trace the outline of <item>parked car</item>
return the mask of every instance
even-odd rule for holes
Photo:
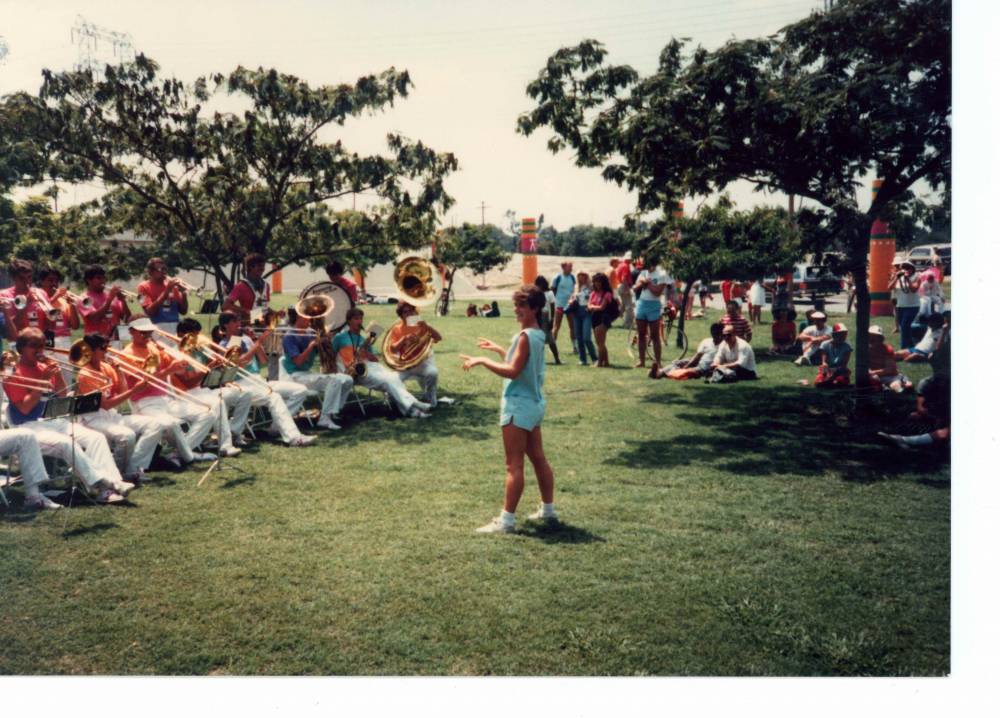
[[[808,298],[813,301],[818,298],[837,294],[845,290],[847,285],[845,279],[836,275],[826,266],[799,263],[794,266],[792,274],[792,285],[791,290],[793,298]],[[765,285],[768,303],[772,303],[772,293],[777,279],[773,277],[765,279]]]
[[[918,270],[925,269],[930,266],[932,258],[935,254],[942,260],[944,275],[951,275],[951,243],[944,244],[931,244],[919,245],[910,249],[905,258],[912,263]]]

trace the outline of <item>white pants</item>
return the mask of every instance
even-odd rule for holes
[[[60,418],[42,421],[30,421],[17,426],[35,433],[42,455],[60,459],[70,467],[83,481],[88,487],[92,487],[101,480],[117,483],[122,481],[122,477],[116,465],[106,440],[102,434],[79,423],[72,427],[70,420]]]
[[[182,462],[187,463],[193,460],[193,450],[199,447],[210,433],[218,418],[218,407],[220,403],[216,397],[211,409],[194,403],[165,396],[153,396],[131,401],[133,413],[147,415],[164,416],[188,423],[188,431],[182,433],[181,440],[177,440],[176,431],[172,428],[168,430],[166,436],[177,449]],[[224,418],[223,423],[228,426],[228,421]]]
[[[340,373],[327,374],[304,372],[296,372],[290,376],[293,381],[322,394],[322,401],[321,414],[328,417],[337,415],[347,403],[354,382],[348,375]]]
[[[280,393],[275,389],[269,391],[260,384],[245,380],[238,383],[244,392],[252,397],[251,405],[261,407],[267,407],[272,418],[271,430],[277,430],[282,440],[287,443],[300,438],[302,435],[295,423]]]
[[[121,415],[115,410],[102,410],[84,415],[80,419],[86,426],[99,432],[105,436],[119,466],[123,467],[126,475],[136,474],[140,470],[148,469],[168,423],[160,418],[153,416],[133,414]]]
[[[433,354],[418,365],[409,369],[399,372],[400,380],[405,383],[409,379],[414,378],[418,380],[423,392],[423,401],[429,404],[433,407],[437,405],[438,371],[435,364]]]
[[[220,451],[232,448],[233,444],[234,420],[230,420],[230,406],[239,414],[239,418],[244,426],[248,417],[252,399],[245,392],[234,386],[227,386],[220,389],[209,389],[200,387],[186,391],[190,397],[212,405],[212,415],[213,419],[211,427],[217,429]],[[192,443],[192,447],[198,445]]]
[[[401,380],[398,373],[375,362],[365,361],[366,373],[356,383],[361,386],[383,392],[388,394],[404,415],[409,415],[417,400],[407,389]]]
[[[292,380],[274,380],[267,382],[273,391],[281,396],[290,415],[293,417],[300,412],[305,401],[308,397],[309,389],[304,385]]]
[[[35,433],[30,430],[22,428],[0,429],[0,455],[17,455],[26,495],[33,496],[38,494],[38,486],[49,478],[46,472],[38,439]]]

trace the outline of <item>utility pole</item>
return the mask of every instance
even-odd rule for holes
[[[487,207],[484,201],[482,201],[480,206],[481,212],[481,226],[485,226],[485,210]]]

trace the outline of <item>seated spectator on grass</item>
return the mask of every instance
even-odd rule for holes
[[[715,357],[711,365],[712,375],[704,381],[714,383],[728,383],[743,380],[757,379],[755,359],[753,350],[749,343],[736,335],[734,328],[730,325],[723,328],[723,341],[718,345]]]
[[[500,311],[498,302],[494,300],[489,304],[484,304],[481,311],[481,316],[489,318],[496,318],[500,317]]]
[[[813,385],[820,387],[849,386],[851,373],[849,366],[850,359],[853,349],[847,341],[848,330],[845,324],[839,323],[832,327],[832,339],[823,342],[820,347],[821,362]]]
[[[814,311],[808,316],[812,324],[801,331],[797,338],[802,348],[802,355],[793,362],[797,365],[819,365],[822,360],[820,349],[821,345],[832,338],[832,333],[826,324],[827,317],[822,311]]]
[[[926,361],[930,356],[941,336],[944,323],[944,318],[942,314],[932,314],[927,319],[927,328],[922,338],[915,346],[898,351],[895,356],[896,359],[908,362],[919,362]]]
[[[688,360],[677,360],[668,366],[661,368],[654,363],[649,376],[654,379],[667,378],[678,380],[683,380],[706,377],[711,374],[712,366],[718,347],[722,341],[723,324],[715,323],[710,326],[710,336],[702,340],[698,347],[694,356]]]
[[[794,320],[794,313],[786,309],[779,309],[774,312],[774,320],[771,331],[772,337],[772,345],[770,349],[770,354],[785,355],[801,355],[801,348],[797,341],[797,329]]]
[[[732,326],[737,337],[746,341],[751,341],[752,337],[752,327],[749,321],[742,315],[741,304],[737,301],[732,299],[726,303],[726,313],[721,320],[724,326]]]
[[[869,349],[869,376],[874,387],[883,387],[899,393],[913,388],[912,382],[904,375],[899,372],[892,346],[885,342],[883,329],[879,326],[873,324],[869,329],[868,339]]]
[[[467,307],[466,312],[466,317],[475,317],[479,316],[479,312],[478,308],[474,303],[470,303]]]

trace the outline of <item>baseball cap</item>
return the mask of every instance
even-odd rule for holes
[[[869,334],[884,337],[884,332],[881,326],[873,325],[868,329]]]
[[[152,323],[148,317],[143,317],[134,320],[128,324],[129,329],[144,332],[152,332],[156,330],[156,326]]]
[[[832,328],[832,332],[836,334],[837,333],[846,333],[849,331],[846,325],[842,323],[836,323]]]
[[[826,319],[827,317],[825,313],[817,310],[812,312],[809,316],[814,319]]]

